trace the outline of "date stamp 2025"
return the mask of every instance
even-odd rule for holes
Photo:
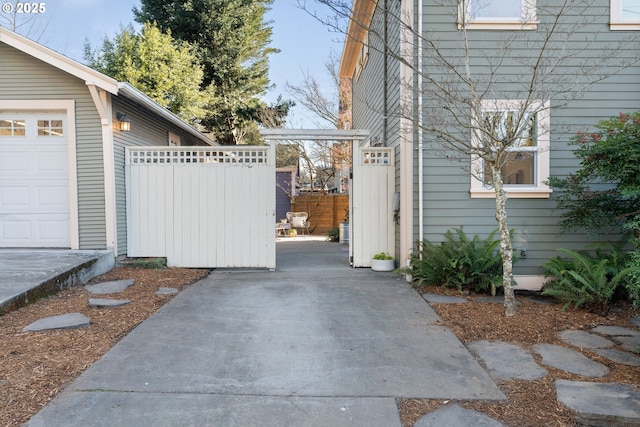
[[[0,8],[4,13],[27,14],[42,14],[46,12],[46,2],[17,2],[13,4],[9,2],[4,2]]]

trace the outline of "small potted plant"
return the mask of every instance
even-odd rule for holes
[[[393,257],[389,254],[385,252],[381,252],[376,254],[372,257],[371,269],[374,271],[393,271],[395,267],[395,261]]]

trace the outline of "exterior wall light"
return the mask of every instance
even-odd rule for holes
[[[131,130],[131,123],[129,119],[126,114],[118,112],[117,111],[116,116],[118,123],[118,130],[127,132]]]

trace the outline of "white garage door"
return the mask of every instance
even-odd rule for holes
[[[69,175],[66,118],[65,114],[28,112],[0,112],[0,247],[54,247],[67,248],[71,246],[70,232]]]

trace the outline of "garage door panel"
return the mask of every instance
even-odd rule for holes
[[[48,185],[39,185],[36,183],[17,185],[4,184],[0,179],[0,213],[25,214],[24,215],[53,213],[54,214],[69,214],[69,202],[68,187],[66,182],[58,183],[52,183]]]
[[[50,149],[37,152],[34,157],[34,168],[33,172],[40,177],[52,177],[67,178],[68,175],[67,154],[66,150],[62,150],[58,146],[57,150]]]
[[[31,221],[27,219],[13,218],[10,216],[4,216],[0,221],[0,230],[3,243],[18,242],[23,244],[31,240]]]
[[[66,184],[58,184],[60,185],[40,186],[35,189],[35,199],[33,204],[34,208],[41,212],[52,213],[68,213],[69,211],[68,189]]]
[[[20,209],[23,209],[23,212],[27,212],[30,204],[29,199],[29,185],[14,185],[6,184],[0,179],[0,213],[7,213],[16,212]]]
[[[0,158],[0,177],[7,177],[14,178],[19,174],[25,177],[29,172],[29,154],[25,152],[15,152],[13,146],[11,149],[0,143],[0,151],[2,155]]]
[[[4,247],[70,247],[69,228],[69,216],[64,214],[58,215],[31,215],[27,218],[14,215],[4,215],[0,216],[0,240]]]

